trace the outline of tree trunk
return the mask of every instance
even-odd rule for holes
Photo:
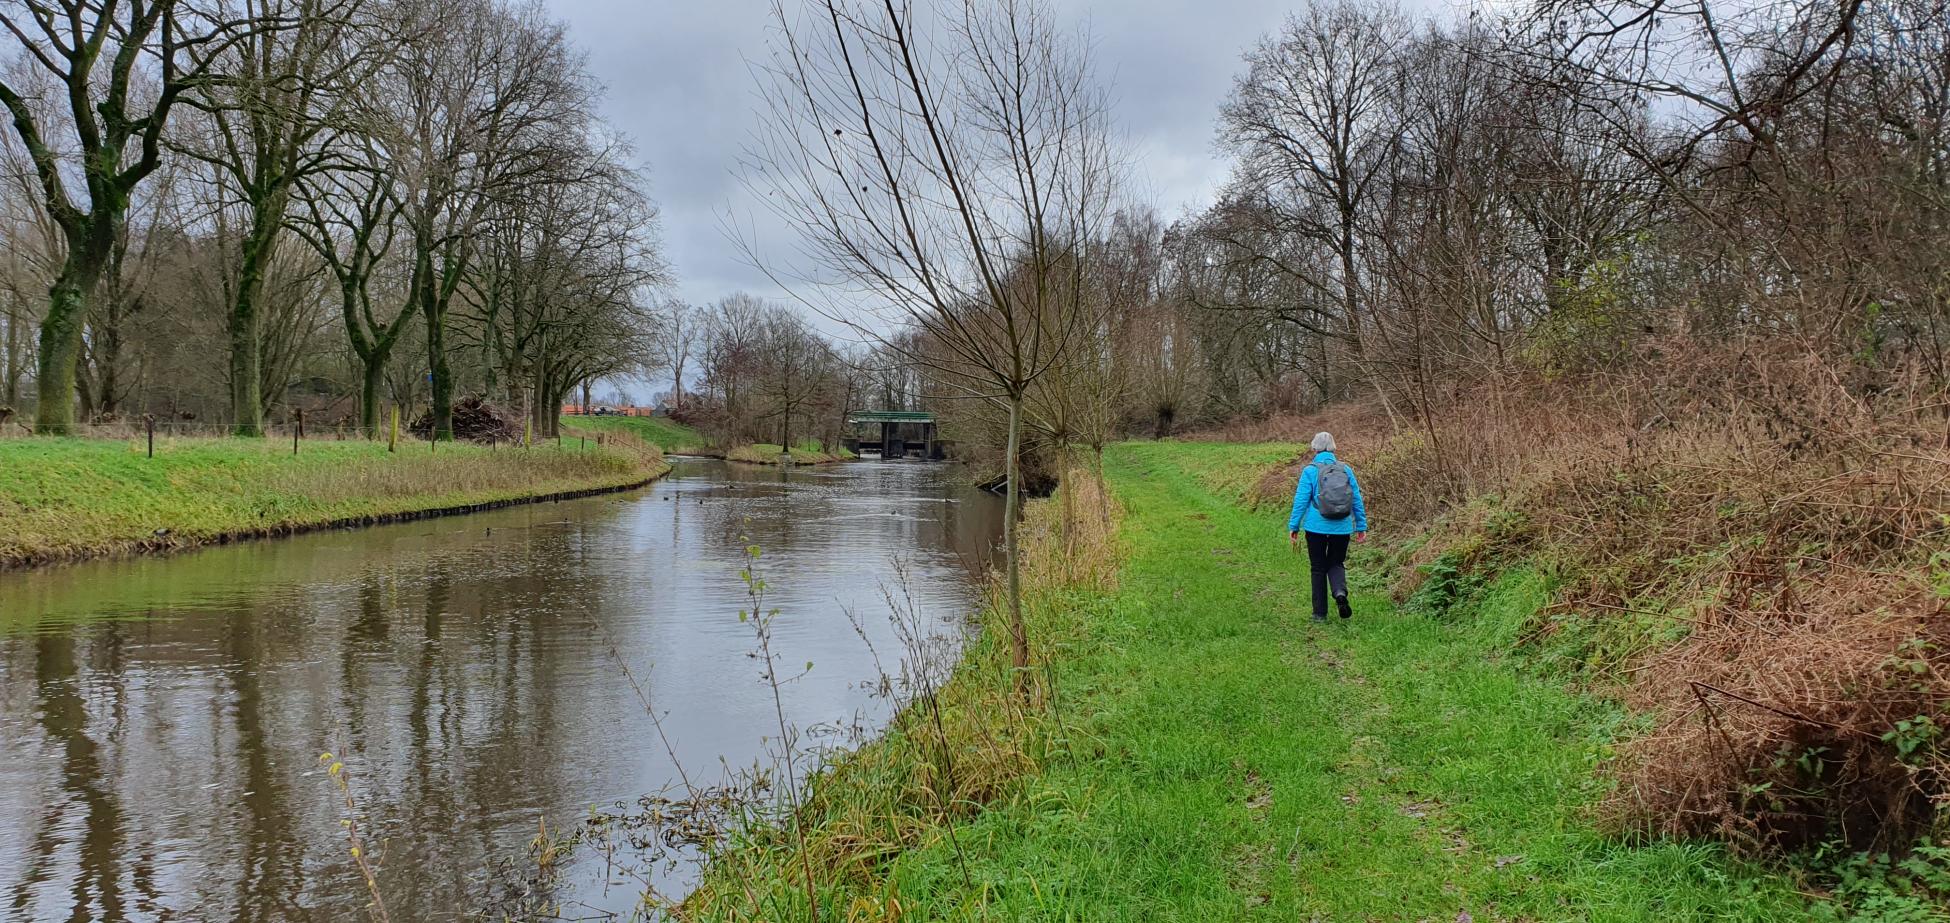
[[[452,417],[452,379],[444,348],[444,309],[439,307],[436,300],[429,298],[424,304],[424,316],[427,322],[427,337],[429,356],[429,373],[432,431],[430,438],[435,441],[453,440]]]
[[[486,332],[482,337],[481,362],[483,370],[483,397],[492,400],[512,400],[513,395],[512,380],[507,387],[505,397],[500,393],[503,388],[502,369],[510,364],[503,341],[504,337],[498,319],[500,308],[497,294],[490,293],[484,308],[485,315],[483,319]]]
[[[1066,579],[1074,580],[1075,542],[1075,512],[1074,493],[1077,485],[1071,482],[1071,447],[1067,442],[1058,446],[1056,454],[1058,459],[1058,485],[1063,497],[1063,508],[1062,531],[1064,550],[1063,559]]]
[[[36,433],[46,435],[71,435],[75,433],[75,394],[76,376],[88,303],[94,293],[103,261],[72,250],[50,290],[48,309],[41,326],[36,379],[38,402],[36,414]]]
[[[529,421],[533,432],[540,438],[553,438],[558,434],[560,397],[551,381],[551,376],[540,368],[542,364],[538,363],[531,381],[532,392],[538,398],[529,407]]]
[[[106,417],[115,415],[119,409],[119,392],[122,386],[118,370],[123,346],[120,325],[121,317],[112,317],[97,330],[99,379],[95,402],[99,413]]]
[[[1095,485],[1100,494],[1099,509],[1104,530],[1107,536],[1111,526],[1109,493],[1104,471],[1104,445],[1100,442],[1093,442],[1092,447],[1094,455],[1094,467]]]
[[[95,420],[97,411],[94,396],[93,383],[87,369],[88,362],[85,348],[78,362],[75,380],[75,394],[78,407],[77,416],[78,421],[85,423]]]
[[[261,374],[261,297],[269,265],[274,256],[283,211],[270,203],[254,209],[253,222],[242,243],[240,275],[229,318],[230,356],[230,393],[234,435],[242,437],[260,437],[265,434]]]
[[[1356,261],[1353,208],[1345,205],[1342,210],[1342,226],[1338,248],[1343,275],[1343,309],[1346,315],[1344,319],[1350,348],[1358,375],[1365,357],[1362,325],[1359,313],[1359,293]],[[1335,381],[1330,384],[1335,399],[1348,393],[1343,381]]]
[[[20,363],[21,359],[20,338],[21,319],[17,312],[6,317],[6,336],[4,346],[5,372],[0,377],[0,403],[10,408],[16,407],[19,401]]]
[[[390,353],[390,349],[374,349],[370,356],[363,358],[364,370],[361,393],[360,418],[362,428],[370,439],[377,439],[379,435],[379,395],[383,387],[385,367]]]
[[[538,439],[548,439],[553,437],[549,427],[549,419],[544,409],[549,406],[550,390],[538,376],[533,390],[539,397],[531,406],[528,424]]]
[[[1022,396],[1014,393],[1010,398],[1010,408],[1007,438],[1004,540],[1006,561],[1007,602],[1009,611],[1012,656],[1017,694],[1026,699],[1028,695],[1029,644],[1023,619],[1019,563],[1019,538],[1018,521],[1021,501],[1020,484],[1020,440]]]

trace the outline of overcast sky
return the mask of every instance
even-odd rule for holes
[[[589,56],[590,67],[607,88],[604,116],[633,139],[661,213],[666,252],[677,274],[679,297],[701,304],[740,289],[769,297],[782,294],[745,261],[723,230],[728,212],[743,222],[759,221],[762,247],[790,247],[763,224],[770,216],[752,207],[733,171],[752,130],[755,84],[747,63],[766,59],[768,0],[547,0]],[[1112,94],[1116,124],[1132,144],[1140,194],[1170,219],[1189,206],[1207,203],[1227,169],[1212,147],[1214,120],[1247,48],[1281,23],[1294,0],[1053,0],[1060,14],[1094,38],[1096,68]]]

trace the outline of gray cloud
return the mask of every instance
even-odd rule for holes
[[[679,276],[678,293],[689,301],[704,303],[740,289],[763,295],[780,295],[762,273],[747,264],[724,230],[725,215],[756,223],[763,246],[776,249],[791,246],[751,201],[733,173],[756,116],[749,61],[765,59],[769,23],[767,0],[644,3],[639,0],[549,0],[549,10],[568,25],[572,38],[588,52],[591,71],[608,87],[604,116],[633,139],[661,209],[668,255]],[[1212,147],[1213,123],[1246,48],[1280,24],[1292,0],[1054,0],[1059,13],[1092,35],[1095,65],[1112,94],[1117,124],[1131,145],[1137,195],[1156,204],[1167,217],[1208,201],[1227,169]]]

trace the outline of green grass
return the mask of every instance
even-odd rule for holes
[[[630,447],[584,449],[574,442],[522,450],[459,444],[402,443],[394,454],[383,443],[311,441],[294,457],[289,443],[275,440],[169,439],[158,441],[155,459],[148,458],[140,441],[31,438],[0,440],[0,567],[142,549],[189,546],[227,537],[270,534],[332,522],[494,502],[640,481],[666,470],[658,453]]]
[[[1144,444],[1115,447],[1105,462],[1112,492],[1125,511],[1118,535],[1124,557],[1116,590],[1072,597],[1067,616],[1042,626],[1060,681],[1071,746],[955,829],[968,873],[941,830],[851,880],[826,883],[827,918],[927,920],[1329,921],[1390,920],[1673,921],[1800,920],[1812,909],[1792,879],[1700,843],[1629,844],[1598,832],[1590,812],[1604,785],[1599,767],[1626,718],[1613,706],[1574,693],[1507,654],[1521,621],[1546,600],[1547,586],[1533,572],[1514,571],[1444,620],[1397,611],[1384,594],[1377,551],[1356,555],[1355,620],[1311,625],[1305,565],[1284,540],[1284,509],[1247,512],[1238,502],[1239,471],[1292,456],[1292,447]],[[783,875],[764,887],[789,902],[795,883]],[[1377,529],[1387,535],[1386,502],[1376,499]]]
[[[1307,446],[1296,443],[1263,443],[1245,445],[1233,444],[1201,448],[1194,444],[1180,444],[1186,447],[1172,456],[1176,468],[1222,498],[1250,506],[1255,502],[1254,489],[1263,477],[1274,468],[1303,457],[1312,458]],[[1284,493],[1289,501],[1292,491],[1290,484]]]
[[[624,432],[668,452],[702,449],[709,443],[702,435],[689,427],[662,417],[586,416],[561,417],[561,425],[571,429],[590,432]]]
[[[728,460],[753,464],[780,464],[784,454],[782,447],[776,444],[754,444],[734,448],[726,452],[724,457]],[[792,457],[797,464],[823,464],[851,459],[856,456],[844,449],[836,453],[828,453],[817,441],[801,443],[792,450]]]

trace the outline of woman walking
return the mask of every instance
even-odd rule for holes
[[[1345,564],[1351,538],[1365,543],[1368,526],[1363,499],[1353,471],[1335,458],[1336,443],[1332,435],[1323,431],[1315,436],[1310,447],[1317,453],[1299,478],[1288,526],[1290,544],[1297,547],[1304,532],[1311,573],[1313,622],[1326,622],[1330,587],[1342,619],[1353,616],[1346,583]]]

